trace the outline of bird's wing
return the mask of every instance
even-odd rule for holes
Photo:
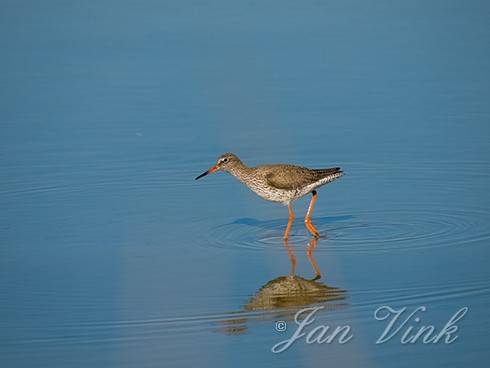
[[[299,189],[314,183],[324,178],[333,176],[338,177],[342,172],[339,167],[324,169],[312,169],[291,165],[284,165],[278,170],[271,169],[266,172],[265,177],[268,185],[278,189],[289,190],[294,190]]]
[[[271,170],[266,173],[265,177],[268,185],[278,189],[287,190],[295,190],[303,187],[313,183],[320,179],[322,177],[318,173],[313,170],[296,166],[285,166],[278,170]]]

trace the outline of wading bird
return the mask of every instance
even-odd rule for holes
[[[278,164],[262,165],[255,167],[248,167],[235,155],[231,153],[225,153],[218,158],[215,165],[194,179],[199,179],[209,174],[219,171],[223,171],[228,172],[244,184],[259,196],[267,200],[281,203],[288,206],[289,214],[289,219],[283,237],[284,239],[288,239],[290,230],[294,217],[291,205],[291,202],[304,196],[310,192],[312,196],[304,221],[305,226],[312,235],[318,238],[319,236],[318,232],[312,224],[310,218],[317,195],[316,189],[342,176],[343,173],[339,167],[322,169],[311,169],[294,165],[286,164]]]

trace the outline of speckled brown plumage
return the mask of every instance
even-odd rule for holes
[[[291,206],[291,202],[309,193],[313,195],[305,220],[305,224],[307,228],[314,236],[319,237],[318,233],[310,221],[310,216],[316,197],[316,189],[335,180],[343,175],[342,171],[339,167],[320,169],[314,169],[288,164],[278,164],[262,165],[255,167],[248,167],[235,155],[231,153],[225,153],[218,158],[215,166],[197,177],[196,180],[206,175],[220,170],[228,172],[244,184],[259,196],[270,201],[282,203],[288,206],[290,215],[284,238],[287,239],[293,216]]]

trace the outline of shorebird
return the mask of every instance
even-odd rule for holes
[[[248,167],[234,153],[226,153],[218,157],[215,165],[200,175],[195,178],[195,180],[199,179],[209,174],[219,171],[228,172],[244,184],[259,196],[267,200],[284,204],[288,207],[289,217],[283,237],[285,239],[289,239],[289,234],[294,217],[292,209],[291,202],[304,196],[311,193],[312,195],[304,221],[306,228],[314,237],[318,238],[319,234],[315,227],[311,224],[311,214],[317,197],[317,193],[316,189],[342,176],[343,172],[339,167],[320,169],[314,169],[288,164],[276,164],[262,165],[255,167]]]

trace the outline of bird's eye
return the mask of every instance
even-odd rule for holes
[[[228,158],[224,158],[223,161],[224,162],[228,162]]]

